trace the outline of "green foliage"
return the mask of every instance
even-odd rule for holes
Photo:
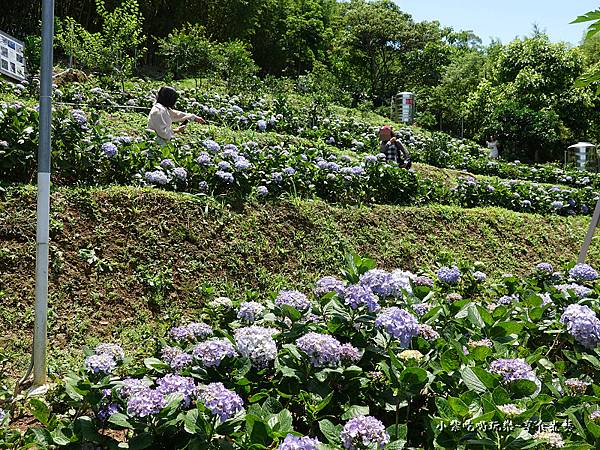
[[[258,69],[252,58],[252,55],[248,48],[248,45],[241,41],[236,40],[220,44],[214,56],[217,58],[217,68],[222,78],[227,81],[228,87],[231,89],[246,86],[251,86],[255,75]]]

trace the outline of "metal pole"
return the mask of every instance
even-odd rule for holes
[[[47,369],[46,355],[47,343],[48,287],[48,262],[50,183],[51,120],[52,114],[51,108],[53,63],[54,5],[54,0],[43,0],[42,9],[42,47],[40,81],[40,130],[38,156],[38,166],[37,223],[35,315],[33,355],[34,371],[34,386],[40,386],[46,383]]]
[[[586,258],[587,253],[590,246],[597,227],[600,219],[600,198],[597,202],[590,225],[578,258],[578,263],[584,263]]]

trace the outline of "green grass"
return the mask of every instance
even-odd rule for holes
[[[548,217],[515,213],[498,208],[466,209],[444,206],[412,207],[377,206],[367,207],[340,207],[317,201],[290,199],[276,203],[235,206],[223,204],[214,199],[131,187],[115,187],[102,189],[61,189],[53,193],[51,228],[50,306],[51,370],[58,371],[74,366],[81,357],[81,347],[104,340],[121,341],[130,352],[147,354],[153,351],[143,345],[146,337],[159,333],[180,318],[194,318],[200,305],[214,296],[225,295],[239,301],[252,294],[262,298],[282,288],[298,288],[307,292],[319,276],[338,273],[349,250],[374,257],[383,269],[434,270],[439,259],[447,255],[458,261],[482,262],[491,276],[526,273],[535,262],[546,261],[558,264],[575,259],[590,219],[586,217]],[[26,367],[32,334],[35,260],[35,191],[33,187],[9,188],[0,203],[0,324],[4,330],[3,348],[14,355],[13,375],[21,373]],[[590,263],[600,263],[600,244],[595,240],[590,251]]]

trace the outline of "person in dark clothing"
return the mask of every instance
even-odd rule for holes
[[[412,163],[409,152],[406,148],[394,133],[392,128],[386,125],[380,128],[379,135],[381,143],[380,146],[380,151],[385,155],[387,162],[396,162],[399,166],[407,169],[411,169]]]

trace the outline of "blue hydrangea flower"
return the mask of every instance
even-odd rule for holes
[[[102,374],[107,375],[111,373],[116,368],[117,364],[113,356],[107,353],[103,353],[101,354],[96,354],[88,356],[85,360],[84,364],[86,371],[90,372],[94,374]]]
[[[201,165],[207,166],[211,164],[212,160],[211,156],[206,152],[201,152],[196,160],[197,163]]]
[[[283,180],[282,174],[279,172],[273,172],[271,175],[273,181],[277,183],[281,183]]]
[[[370,449],[374,447],[382,450],[390,441],[390,437],[381,421],[371,416],[358,416],[349,420],[345,425],[341,433],[342,444],[345,449],[352,450]]]
[[[597,317],[595,312],[585,305],[571,304],[566,308],[561,317],[560,322],[566,325],[567,330],[575,339],[578,342],[585,347],[592,349],[598,346],[600,342],[600,321]]]
[[[461,277],[461,273],[457,266],[453,266],[451,267],[443,267],[438,270],[437,275],[438,279],[443,283],[452,284],[458,283]]]
[[[433,288],[434,284],[434,282],[431,278],[424,276],[416,276],[412,281],[415,286],[424,286],[426,287]]]
[[[113,357],[116,361],[122,361],[125,357],[125,353],[121,346],[116,344],[108,343],[101,343],[96,346],[94,351],[97,355],[102,354],[108,354]]]
[[[267,122],[264,120],[260,120],[257,122],[257,126],[260,131],[265,131],[267,128]]]
[[[410,343],[413,337],[418,336],[418,323],[416,317],[405,310],[397,307],[389,307],[381,311],[378,315],[375,321],[375,325],[380,328],[382,328],[391,336],[399,341],[401,347],[407,347]]]
[[[158,414],[166,405],[167,401],[164,395],[157,390],[151,389],[144,389],[133,394],[129,399],[127,403],[127,412],[130,416],[143,418],[149,416]]]
[[[193,359],[192,356],[177,347],[165,346],[161,351],[161,357],[169,366],[175,370],[180,370],[190,365]]]
[[[315,294],[319,297],[323,296],[329,293],[334,292],[339,296],[343,298],[345,291],[345,286],[344,282],[333,276],[325,276],[320,279],[316,282],[316,286],[314,290]]]
[[[590,294],[592,293],[592,289],[575,283],[565,284],[555,285],[555,288],[561,292],[565,297],[569,297],[569,292],[571,291],[580,299],[586,298]]]
[[[266,196],[269,192],[266,186],[261,185],[257,187],[257,191],[259,195],[264,196]]]
[[[378,297],[372,293],[370,287],[359,284],[347,286],[344,292],[344,303],[354,309],[364,306],[368,309],[369,312],[375,312],[379,310],[380,306],[378,302]]]
[[[240,156],[235,159],[234,164],[236,170],[240,170],[241,171],[246,170],[252,167],[252,164],[245,158],[241,156]]]
[[[117,390],[118,394],[123,398],[126,399],[138,392],[143,391],[149,388],[152,383],[148,380],[144,379],[126,378],[120,384],[120,386]]]
[[[232,184],[234,181],[234,177],[232,173],[220,170],[215,173],[217,177],[227,184]]]
[[[283,171],[286,175],[290,175],[291,176],[295,174],[296,172],[297,171],[293,168],[291,167],[287,167],[283,169]]]
[[[381,269],[371,269],[360,276],[360,284],[369,287],[373,293],[386,297],[391,295],[393,291],[392,277],[390,273]]]
[[[536,265],[536,270],[543,273],[552,274],[554,270],[552,264],[544,262],[542,262]]]
[[[307,297],[302,293],[298,291],[292,290],[281,290],[275,300],[275,304],[280,306],[285,304],[290,306],[301,312],[306,312],[311,308],[311,304]]]
[[[511,382],[521,380],[537,381],[537,378],[531,366],[524,361],[526,360],[518,358],[519,359],[500,359],[493,361],[490,365],[490,372],[501,376],[505,382]]]
[[[187,172],[184,168],[178,167],[173,170],[173,173],[178,180],[185,181],[187,178]]]
[[[288,434],[282,443],[279,445],[278,450],[318,450],[319,442],[317,438],[303,437],[299,437],[289,434]]]
[[[160,164],[161,167],[165,169],[171,169],[175,167],[175,163],[170,159],[166,158],[168,159],[163,159]]]
[[[205,181],[200,181],[198,187],[201,192],[207,192],[209,188],[209,186],[207,182]]]
[[[241,397],[234,392],[226,389],[222,383],[211,383],[201,389],[199,399],[210,412],[218,417],[223,422],[235,416],[243,407],[243,401]]]
[[[598,272],[589,265],[581,263],[576,265],[569,270],[569,275],[573,278],[578,281],[591,281],[595,280],[598,276]]]
[[[184,326],[175,327],[170,330],[169,334],[171,338],[177,341],[185,341],[202,339],[207,337],[213,334],[213,330],[209,325],[202,323],[196,323],[194,322]]]
[[[220,146],[218,143],[212,140],[206,140],[202,143],[204,147],[210,151],[215,152],[215,153],[219,151],[221,147]]]
[[[190,377],[186,377],[174,374],[168,374],[163,377],[156,380],[157,386],[157,391],[164,395],[175,394],[179,394],[183,397],[183,406],[189,406],[197,394],[197,388],[194,379]]]
[[[234,357],[238,354],[230,341],[226,339],[212,339],[199,343],[193,350],[193,355],[206,367],[218,367],[225,358]]]
[[[299,349],[307,355],[313,367],[333,366],[338,364],[340,362],[341,350],[341,345],[339,341],[333,337],[329,335],[312,332],[310,332],[296,340],[296,344]]]
[[[156,170],[154,171],[150,171],[145,173],[145,178],[149,183],[163,185],[167,184],[168,180],[168,178],[164,172],[160,170]]]
[[[256,326],[237,328],[234,332],[234,337],[238,352],[243,356],[249,358],[254,366],[261,368],[266,366],[277,357],[277,346],[275,341],[272,337],[278,330]]]
[[[106,422],[110,416],[120,411],[119,405],[115,403],[102,404],[96,415],[98,419],[102,422]]]
[[[106,142],[102,144],[101,148],[104,153],[107,157],[113,157],[117,154],[117,149],[116,145],[111,142]]]
[[[479,271],[475,271],[474,273],[473,271],[473,276],[475,279],[477,281],[481,283],[485,282],[487,278],[487,275],[483,272]]]
[[[250,301],[240,303],[240,305],[237,316],[238,318],[246,321],[252,323],[260,316],[262,315],[265,310],[265,306],[257,302]]]

